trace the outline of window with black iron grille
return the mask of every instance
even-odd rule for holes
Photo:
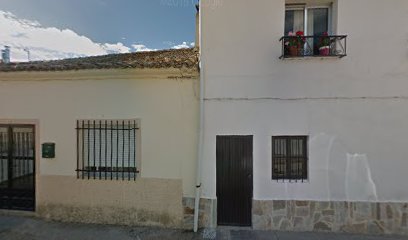
[[[138,150],[137,145],[138,129],[138,124],[136,120],[78,120],[76,128],[77,130],[77,177],[82,179],[129,180],[136,180],[136,176],[138,172],[137,163]]]
[[[308,157],[307,144],[308,136],[272,136],[272,179],[275,180],[305,181],[308,177]]]

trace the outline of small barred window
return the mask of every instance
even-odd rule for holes
[[[136,180],[136,176],[138,172],[137,159],[138,153],[137,142],[139,130],[137,120],[79,120],[77,124],[77,177],[82,179],[129,180]]]
[[[284,180],[303,181],[307,180],[308,176],[308,157],[307,144],[308,136],[273,136],[272,139],[272,180]]]

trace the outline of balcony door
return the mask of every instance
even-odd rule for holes
[[[306,44],[310,46],[310,48],[305,47],[305,49],[310,49],[314,52],[306,53],[304,55],[316,55],[319,51],[318,46],[319,36],[321,36],[325,33],[331,34],[331,30],[330,25],[331,21],[330,17],[331,13],[331,9],[330,6],[318,6],[296,5],[287,5],[285,13],[285,36],[288,36],[290,32],[296,33],[298,31],[302,31],[307,36],[317,36],[314,38],[308,38]]]

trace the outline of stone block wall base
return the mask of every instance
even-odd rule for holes
[[[344,232],[362,234],[389,234],[408,235],[408,203],[382,203],[360,202],[328,202],[306,201],[275,201],[269,200],[265,201],[257,200],[253,200],[253,229],[259,230],[307,231],[328,232]]]

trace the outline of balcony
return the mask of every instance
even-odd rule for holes
[[[342,58],[348,55],[346,50],[347,44],[347,35],[324,35],[322,36],[285,36],[280,39],[282,46],[282,54],[279,59],[286,59],[307,58],[311,57],[324,58]]]

